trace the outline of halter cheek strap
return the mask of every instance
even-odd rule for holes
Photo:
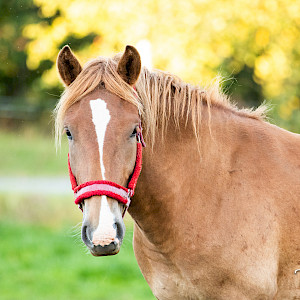
[[[123,215],[124,217],[126,210],[129,206],[131,200],[130,199],[134,194],[135,189],[142,167],[142,148],[146,146],[142,134],[142,128],[140,123],[139,125],[139,129],[137,133],[137,149],[135,166],[133,172],[130,177],[129,183],[127,188],[113,182],[105,180],[89,181],[82,184],[78,186],[76,179],[72,171],[70,164],[69,153],[68,156],[68,162],[69,174],[72,187],[75,197],[75,204],[79,205],[80,209],[82,210],[80,205],[84,200],[89,198],[93,196],[100,196],[104,195],[114,199],[125,205],[125,209]]]

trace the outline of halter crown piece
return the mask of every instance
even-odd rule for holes
[[[75,204],[79,205],[79,207],[82,211],[81,204],[84,200],[89,198],[93,196],[101,196],[105,195],[118,201],[125,205],[125,208],[123,213],[123,217],[131,201],[130,198],[134,195],[134,191],[142,168],[142,147],[146,146],[143,138],[141,122],[139,124],[139,129],[136,135],[137,141],[137,149],[135,166],[130,178],[127,188],[113,182],[105,180],[89,181],[82,184],[78,186],[76,179],[71,169],[69,155],[68,153],[68,162],[69,174],[72,187],[75,197]]]

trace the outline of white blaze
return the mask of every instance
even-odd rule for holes
[[[100,161],[100,167],[102,175],[102,179],[105,180],[105,168],[103,162],[103,152],[104,140],[107,127],[108,124],[110,120],[110,114],[105,101],[101,99],[96,99],[98,100],[91,100],[90,103],[91,108],[92,112],[92,120],[94,124],[98,142]]]
[[[102,176],[102,180],[105,180],[105,169],[103,161],[103,155],[104,141],[107,127],[110,120],[110,114],[105,101],[101,99],[90,100],[90,105],[92,113],[92,120],[94,124],[98,142],[100,163],[100,167]],[[93,234],[93,238],[92,242],[96,245],[100,244],[102,246],[110,244],[116,236],[116,230],[113,226],[114,222],[114,217],[109,206],[106,196],[101,196],[101,205],[99,217],[99,223],[96,229]]]

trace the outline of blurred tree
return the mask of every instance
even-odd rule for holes
[[[25,50],[28,40],[27,38],[22,35],[22,31],[26,24],[41,22],[41,19],[38,15],[38,9],[31,0],[17,1],[19,0],[13,0],[11,1],[1,1],[0,4],[0,62],[0,95],[11,96],[18,96],[26,94],[29,90],[28,87],[30,87],[36,78],[40,76],[45,69],[42,65],[37,69],[33,70],[29,70],[26,65],[27,54]],[[52,63],[48,63],[48,68],[52,66]]]
[[[43,90],[39,83],[41,75],[47,70],[53,67],[53,62],[49,60],[44,60],[40,63],[38,68],[32,69],[28,68],[26,62],[28,58],[27,52],[27,48],[29,40],[23,33],[24,27],[29,24],[43,23],[47,25],[52,23],[52,19],[56,17],[55,15],[50,18],[45,18],[41,13],[39,8],[34,4],[32,0],[13,0],[9,1],[0,1],[0,100],[0,127],[11,128],[11,129],[22,128],[25,122],[30,122],[42,121],[49,124],[49,113],[53,108],[58,97],[61,89],[59,85],[50,89]],[[57,94],[56,99],[49,94]]]
[[[34,20],[23,28],[23,37],[31,40],[26,47],[27,55],[27,67],[32,71],[41,70],[42,74],[36,86],[40,89],[57,90],[59,86],[54,63],[59,49],[67,42],[83,61],[99,55],[108,55],[123,50],[126,44],[134,44],[143,39],[147,39],[152,45],[154,64],[156,68],[167,70],[180,76],[185,80],[196,83],[208,83],[219,73],[228,78],[237,78],[236,83],[228,80],[223,83],[236,100],[242,100],[251,105],[257,105],[266,98],[276,104],[273,117],[277,119],[276,123],[294,131],[300,132],[299,87],[300,77],[299,59],[300,51],[300,2],[292,0],[189,0],[179,0],[175,3],[170,0],[154,0],[150,1],[132,0],[128,1],[122,0],[64,0],[33,0],[36,6],[39,7],[38,14],[43,20]]]

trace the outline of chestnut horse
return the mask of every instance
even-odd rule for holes
[[[64,128],[69,140],[69,154],[70,172],[74,190],[82,196],[77,202],[83,210],[82,239],[94,256],[117,254],[120,248],[125,230],[122,218],[124,204],[128,205],[127,189],[133,173],[139,173],[137,166],[141,149],[141,121],[147,146],[143,151],[143,168],[128,210],[134,221],[134,250],[140,269],[157,299],[300,299],[300,231],[300,136],[272,125],[264,120],[264,106],[254,110],[239,110],[214,86],[205,89],[187,84],[171,74],[142,68],[139,54],[133,46],[127,46],[123,54],[108,58],[98,57],[82,67],[67,45],[59,53],[57,64],[60,76],[66,88],[56,108],[56,126],[58,141]]]

